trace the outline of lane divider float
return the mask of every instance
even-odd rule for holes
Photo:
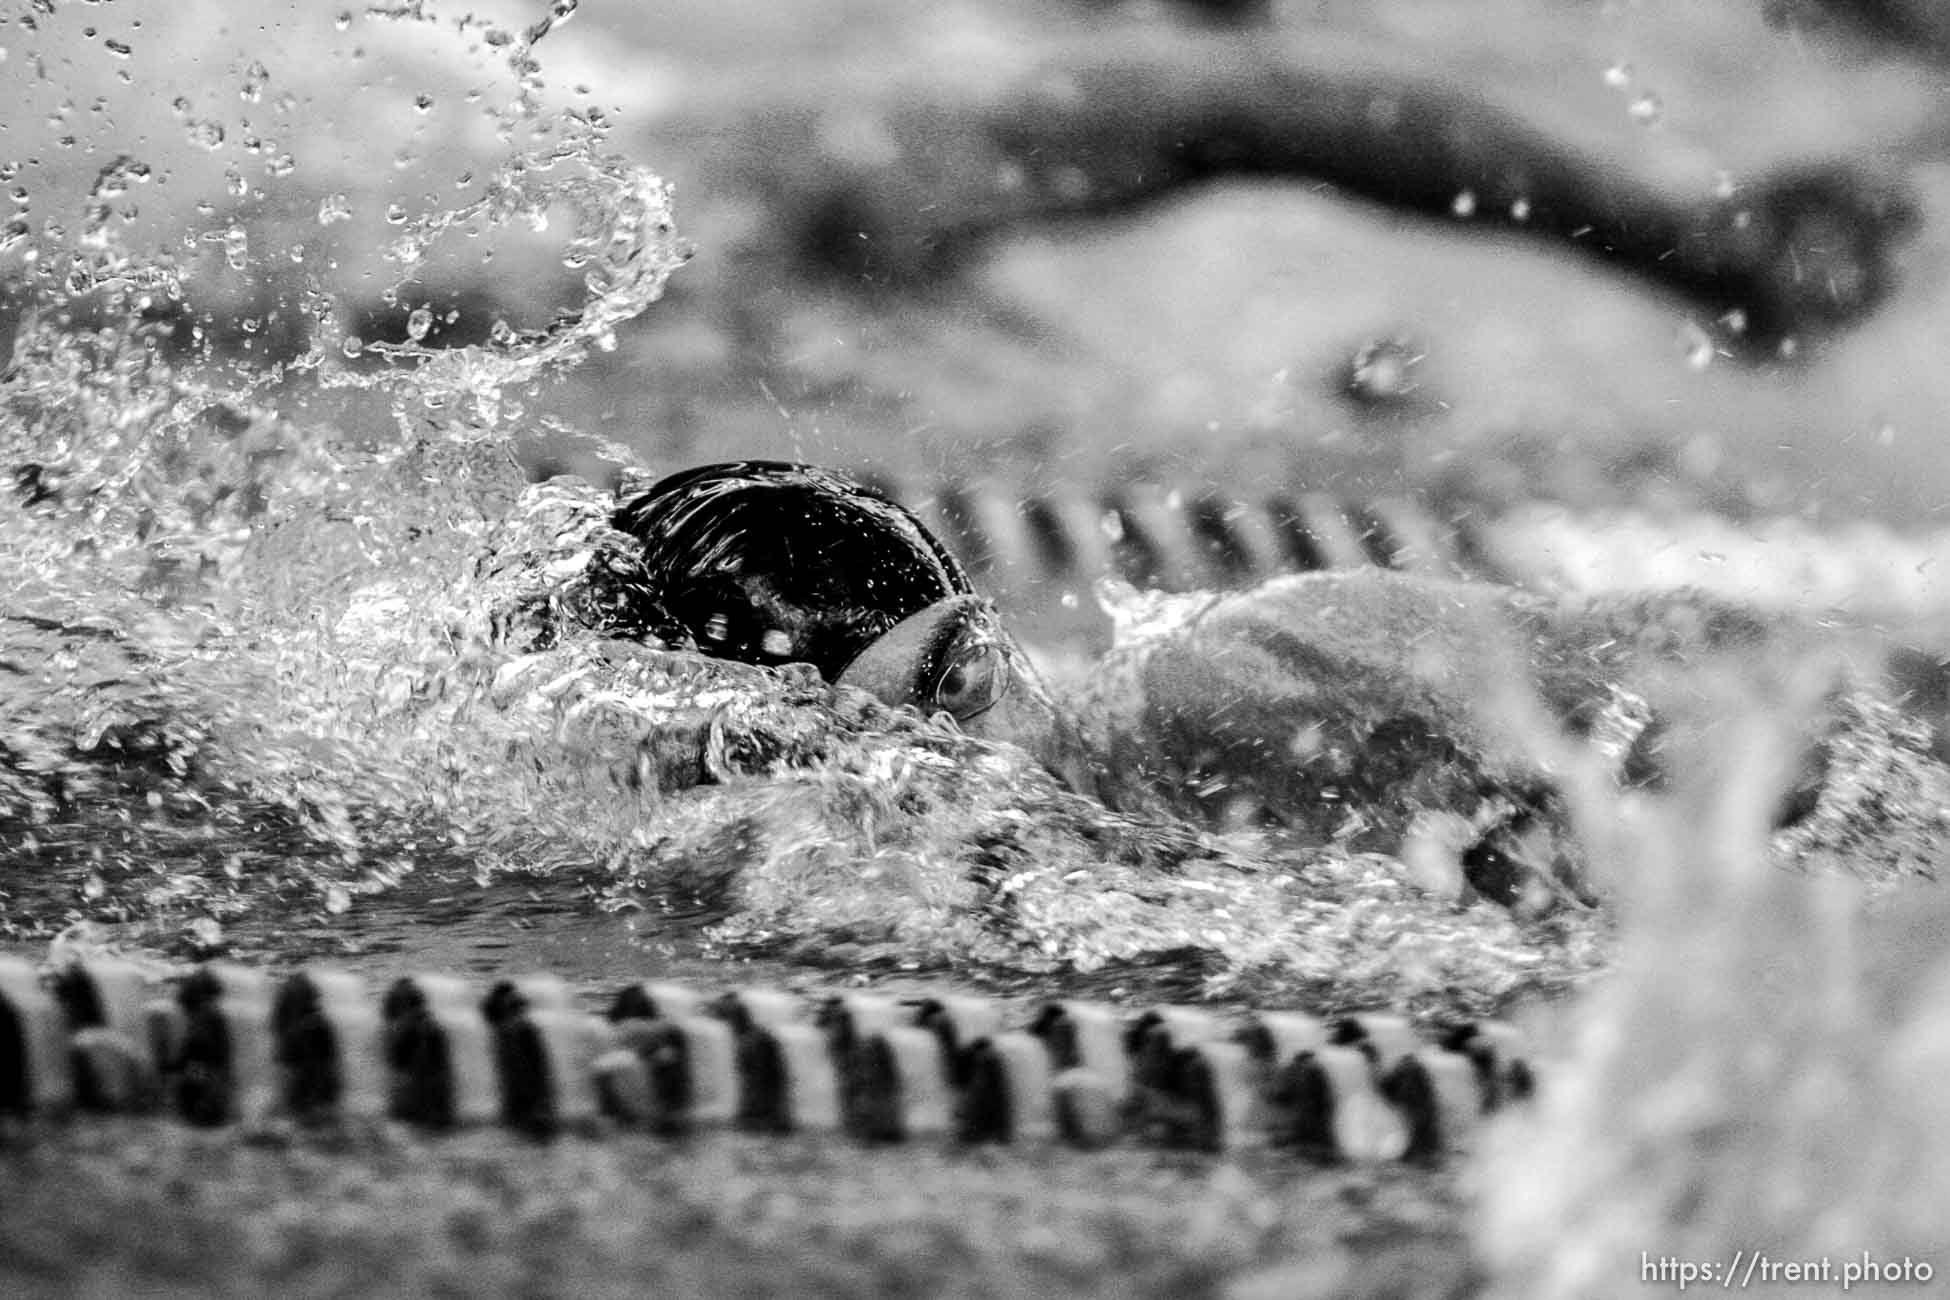
[[[874,1143],[982,1143],[1090,1148],[1130,1144],[1223,1152],[1278,1150],[1326,1161],[1439,1161],[1469,1148],[1486,1117],[1529,1098],[1535,1085],[1520,1034],[1507,1024],[1477,1021],[1431,1035],[1390,1014],[1326,1019],[1303,1013],[1166,1006],[1137,1011],[1090,1001],[1052,1000],[1023,1018],[998,1001],[951,991],[910,997],[866,990],[811,997],[758,987],[713,994],[658,980],[624,986],[595,1014],[569,985],[549,975],[476,982],[447,974],[405,974],[378,990],[354,972],[310,966],[286,976],[219,962],[164,984],[129,962],[88,959],[46,975],[23,958],[0,957],[0,1116],[59,1122],[101,1113],[164,1116],[206,1128],[357,1128],[396,1123],[431,1132],[501,1127],[527,1134],[643,1132],[670,1136],[732,1130],[839,1137]]]

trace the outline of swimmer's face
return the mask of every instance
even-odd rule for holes
[[[1024,652],[1002,626],[991,603],[966,594],[941,601],[905,619],[872,643],[840,674],[839,684],[862,688],[892,706],[914,706],[926,714],[947,713],[970,735],[1020,744],[1074,788],[1087,791],[1091,784],[1074,727],[1061,715]]]

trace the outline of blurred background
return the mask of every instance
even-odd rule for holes
[[[1195,494],[1322,488],[1350,497],[1405,492],[1459,510],[1530,498],[1932,525],[1950,497],[1940,454],[1950,345],[1950,43],[1934,6],[1891,0],[1183,0],[952,0],[923,7],[886,0],[668,0],[660,5],[556,4],[566,18],[536,44],[538,102],[601,115],[611,148],[673,181],[677,225],[696,253],[612,350],[528,402],[526,454],[541,467],[601,471],[579,434],[615,440],[659,470],[738,456],[796,457],[856,468],[915,492],[972,481],[1011,494],[1150,481]],[[139,209],[125,235],[177,250],[190,276],[186,314],[222,348],[267,365],[303,350],[308,290],[362,339],[403,337],[413,306],[435,308],[434,344],[483,340],[497,318],[532,326],[581,294],[553,233],[446,241],[415,284],[387,301],[389,216],[452,205],[509,153],[488,109],[509,99],[509,43],[547,10],[502,0],[447,14],[415,0],[374,6],[11,2],[0,35],[2,282],[84,232],[91,201]],[[298,415],[323,399],[296,382],[269,392]],[[226,260],[223,231],[249,231],[248,266]]]
[[[1950,23],[1934,0],[719,0],[239,4],[232,0],[0,0],[0,363],[30,312],[78,339],[105,313],[102,272],[157,274],[140,292],[185,391],[204,367],[293,420],[377,442],[398,437],[413,393],[452,395],[470,371],[378,392],[328,377],[423,367],[588,308],[590,257],[624,192],[590,170],[586,142],[668,178],[688,257],[656,301],[564,378],[515,382],[480,427],[517,443],[529,470],[612,478],[625,458],[654,473],[741,456],[811,459],[876,477],[937,518],[949,500],[1102,550],[1111,495],[1186,507],[1271,496],[1407,503],[1437,523],[1553,501],[1587,522],[1624,507],[1685,524],[1622,543],[1723,559],[1736,548],[1698,520],[1716,514],[1765,549],[1770,518],[1892,552],[1895,532],[1944,532],[1950,373]],[[1591,1242],[1701,1257],[1782,1241],[1785,1251],[1892,1249],[1942,1221],[1943,903],[1886,908],[1894,939],[1841,926],[1838,898],[1714,835],[1714,794],[1792,743],[1785,733],[1711,728],[1723,766],[1629,864],[1643,884],[1641,951],[1598,1014],[1604,1048],[1546,1137],[1511,1148],[1486,1257],[1544,1280],[1527,1294],[1604,1294],[1551,1269],[1600,1259]],[[221,684],[275,680],[284,734],[253,719],[232,762],[306,810],[436,779],[372,714],[301,590],[291,642],[318,658],[309,681],[253,644],[205,669]],[[1394,1198],[1366,1188],[1320,1218],[1393,1271],[1362,1293],[1348,1252],[1305,1258],[1231,1295],[1423,1294],[1470,1269],[1449,1210],[1375,1235]],[[361,581],[429,554],[486,513],[474,497],[429,515],[412,492],[373,535],[417,544],[349,569]],[[474,208],[524,172],[595,177],[557,210]],[[92,374],[73,422],[83,454],[140,432],[98,404],[117,387]],[[100,848],[57,884],[49,914],[101,913]],[[1186,1201],[1201,1224],[1252,1225],[1251,1203],[1217,1179]],[[555,1264],[564,1219],[515,1215],[514,1256]],[[1950,714],[1949,631],[1916,667],[1934,718]],[[148,890],[153,850],[116,827],[114,887]],[[118,1225],[75,1257],[142,1244],[141,1214],[62,1215],[62,1224]],[[739,1282],[739,1232],[701,1236],[709,1275]],[[475,747],[483,780],[520,776],[500,731]],[[1183,1234],[1118,1226],[1100,1261]],[[195,907],[228,895],[213,871],[173,875]],[[319,717],[344,744],[344,779],[311,755]],[[436,619],[378,584],[375,621]],[[362,1269],[420,1256],[350,1233]],[[1044,594],[1083,607],[1080,553]],[[41,430],[58,371],[17,396]],[[425,948],[417,897],[408,895],[396,947]],[[239,1201],[309,1230],[314,1217],[246,1193]],[[190,854],[223,851],[199,802]],[[103,569],[96,551],[65,547],[63,575]],[[423,487],[466,460],[409,462]],[[601,1242],[664,1243],[632,1221]],[[555,826],[508,799],[482,821],[511,817]],[[969,1200],[958,1184],[943,1216],[960,1225]],[[1791,717],[1760,693],[1747,714]]]

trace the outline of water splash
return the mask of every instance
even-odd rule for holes
[[[300,282],[310,343],[290,365],[255,365],[224,352],[206,325],[225,311],[195,251],[212,245],[228,272],[276,281],[301,264],[239,220],[188,237],[190,256],[134,246],[131,211],[113,207],[155,170],[126,154],[99,168],[79,226],[9,229],[14,297],[26,304],[0,388],[0,452],[23,506],[0,515],[0,651],[0,810],[20,851],[49,870],[0,925],[33,928],[89,915],[126,919],[199,913],[202,921],[294,885],[331,914],[408,870],[433,839],[448,854],[508,835],[515,813],[454,792],[500,790],[482,774],[507,752],[489,692],[508,659],[487,617],[496,539],[524,526],[510,511],[524,484],[512,456],[518,408],[500,395],[563,374],[655,299],[682,258],[662,181],[604,148],[608,125],[596,112],[547,113],[531,38],[505,42],[515,92],[492,116],[510,151],[469,203],[408,213],[386,254],[408,285],[434,245],[465,225],[473,235],[536,229],[571,214],[559,257],[582,271],[583,304],[535,330],[498,325],[488,343],[441,350],[412,328],[403,342],[353,346],[338,325],[348,306],[322,276]],[[294,426],[261,407],[312,372],[324,386],[372,391],[398,413],[396,438],[362,425]],[[225,125],[178,97],[173,110],[202,148],[225,148]],[[251,60],[238,94],[256,105],[279,83],[275,68]],[[76,856],[84,865],[69,914],[43,896]],[[350,215],[345,195],[316,201],[321,225]],[[420,4],[367,17],[430,20]],[[248,336],[264,326],[254,315],[234,322]]]
[[[596,110],[549,111],[535,45],[574,11],[566,2],[521,34],[470,17],[456,26],[499,60],[503,98],[480,97],[502,157],[461,180],[456,204],[360,194],[296,173],[246,178],[286,204],[304,238],[338,237],[373,219],[398,336],[361,338],[324,249],[300,256],[279,227],[209,203],[185,243],[137,252],[119,203],[144,174],[133,158],[102,169],[84,239],[30,231],[18,262],[30,308],[0,394],[0,463],[15,472],[20,508],[0,512],[0,812],[24,871],[0,907],[0,932],[120,925],[144,941],[202,954],[255,925],[355,927],[366,903],[414,874],[481,883],[518,875],[570,892],[593,918],[668,914],[675,900],[706,900],[714,952],[894,969],[955,969],[1021,977],[1156,967],[1208,994],[1306,988],[1330,1001],[1474,1007],[1591,967],[1597,940],[1585,930],[1533,960],[1536,937],[1494,908],[1459,917],[1376,857],[1205,832],[1168,818],[1122,817],[1062,789],[1023,752],[832,690],[806,672],[769,673],[612,638],[601,627],[636,548],[608,527],[613,498],[583,482],[526,483],[512,447],[537,426],[528,394],[608,348],[685,259],[662,180],[608,148],[609,122]],[[441,347],[444,314],[420,292],[440,262],[503,237],[542,240],[579,281],[576,302],[541,325],[495,320],[480,341]],[[250,348],[273,318],[236,289],[259,280],[284,287],[304,336],[281,362]],[[344,19],[375,42],[389,29],[449,30],[418,0]],[[230,152],[245,147],[242,124],[213,139],[214,109],[184,102],[173,120]],[[271,59],[245,67],[243,102],[261,105],[286,83]],[[1140,623],[1151,616],[1135,593],[1109,593]],[[399,105],[405,134],[424,118],[409,96]]]
[[[472,421],[485,432],[524,413],[503,394],[569,373],[594,351],[614,351],[617,326],[636,317],[661,295],[668,276],[689,254],[675,232],[668,187],[658,176],[622,157],[601,151],[607,123],[597,110],[570,110],[561,117],[559,137],[541,150],[516,155],[496,171],[473,200],[455,208],[405,214],[384,254],[398,274],[381,298],[396,306],[444,242],[514,226],[545,232],[560,208],[574,213],[572,230],[558,257],[562,265],[582,272],[583,305],[540,328],[519,329],[497,318],[487,343],[445,348],[428,344],[423,331],[398,342],[370,341],[356,346],[335,313],[320,308],[313,345],[296,365],[317,370],[326,386],[373,389],[453,413],[452,429]],[[339,219],[343,203],[319,208],[320,220]],[[360,357],[382,359],[383,368],[349,364]]]

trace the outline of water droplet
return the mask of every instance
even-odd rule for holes
[[[246,197],[249,192],[249,182],[235,166],[226,167],[224,180],[225,190],[231,197],[240,199]]]
[[[347,195],[342,192],[335,192],[326,196],[320,200],[317,219],[320,226],[329,226],[338,222],[349,220],[353,214]]]
[[[214,152],[222,147],[227,136],[224,127],[219,121],[193,121],[188,124],[187,139],[193,146]]]
[[[567,22],[575,13],[579,5],[579,0],[552,0],[547,16],[529,28],[523,35],[527,44],[532,45],[536,43],[549,33],[553,28]]]
[[[410,339],[416,342],[423,341],[433,326],[433,313],[427,308],[423,306],[414,309],[409,316],[407,324],[407,333]]]
[[[1124,524],[1121,514],[1115,510],[1106,510],[1100,518],[1099,527],[1104,536],[1113,543],[1122,541],[1125,534]]]
[[[325,895],[324,904],[327,912],[334,915],[343,915],[351,909],[352,899],[350,892],[342,885],[334,884],[328,888]]]
[[[1703,371],[1710,366],[1716,353],[1714,343],[1709,333],[1695,322],[1688,321],[1682,328],[1681,337],[1685,350],[1686,364],[1695,371]]]
[[[81,254],[75,254],[72,260],[66,279],[67,291],[72,295],[78,296],[90,293],[97,287],[97,278],[93,267]]]
[[[1399,339],[1382,339],[1365,344],[1353,357],[1346,372],[1346,391],[1352,396],[1367,403],[1380,404],[1398,402],[1417,388],[1413,371],[1424,357],[1410,345]]]
[[[1519,224],[1527,221],[1531,213],[1531,202],[1526,198],[1519,197],[1512,202],[1509,210],[1511,219]]]
[[[1615,89],[1623,89],[1631,83],[1634,71],[1629,63],[1618,61],[1604,69],[1603,78],[1605,84]]]
[[[334,18],[334,25],[337,30],[343,32],[349,28],[353,20],[353,14],[349,11],[342,11]]]
[[[83,898],[90,901],[97,901],[107,893],[107,886],[99,874],[91,872],[83,881],[81,891]]]
[[[363,342],[356,334],[345,337],[341,345],[341,350],[348,359],[357,359],[363,352]]]
[[[215,948],[223,942],[224,935],[222,926],[215,918],[201,917],[190,924],[189,929],[191,935],[197,944],[206,949]]]
[[[249,234],[242,226],[233,225],[224,232],[222,239],[226,263],[233,270],[242,271],[247,269],[249,264]]]
[[[434,100],[430,94],[420,93],[415,96],[413,102],[415,110],[423,114],[429,112],[433,106]]]
[[[1476,210],[1477,200],[1472,190],[1465,189],[1459,192],[1452,201],[1452,214],[1460,219],[1467,219],[1473,216]]]
[[[172,102],[172,109],[178,117],[187,116],[192,110],[193,104],[187,96],[178,96]]]
[[[119,57],[126,58],[130,57],[132,53],[132,47],[127,43],[110,37],[103,42],[106,49]]]
[[[26,221],[16,219],[6,223],[4,227],[0,227],[0,252],[9,252],[28,237],[30,230]]]
[[[385,216],[386,221],[390,224],[398,225],[405,223],[408,217],[408,212],[402,204],[396,202],[388,205]]]
[[[1064,609],[1077,609],[1081,600],[1075,591],[1065,591],[1060,598],[1060,603]]]
[[[1662,116],[1663,110],[1662,102],[1658,96],[1650,92],[1644,92],[1633,99],[1629,105],[1628,112],[1632,119],[1642,125],[1650,126],[1658,123]]]
[[[240,98],[246,102],[255,103],[261,99],[263,89],[270,76],[269,71],[261,61],[253,61],[246,69],[239,90]]]

